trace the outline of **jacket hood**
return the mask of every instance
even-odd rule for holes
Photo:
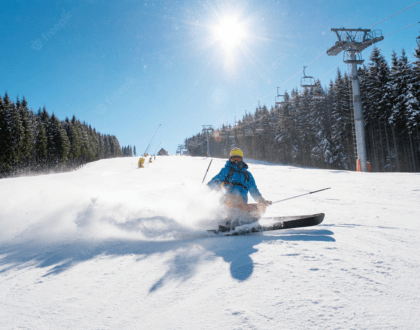
[[[229,167],[235,169],[237,171],[244,171],[248,169],[248,165],[244,162],[243,161],[241,162],[237,165],[232,163],[228,160],[226,163],[225,167]]]

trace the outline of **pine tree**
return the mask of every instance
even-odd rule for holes
[[[83,124],[79,124],[80,129],[81,151],[81,159],[83,164],[87,163],[89,161],[90,155],[90,146],[88,133],[88,129],[86,123],[81,123]]]
[[[98,159],[103,159],[105,157],[104,154],[104,142],[102,137],[100,133],[98,132],[96,132],[96,137],[98,145]]]
[[[68,134],[71,145],[70,154],[70,158],[73,159],[73,163],[79,165],[81,164],[82,160],[81,161],[82,149],[82,144],[80,122],[75,118],[77,117],[73,116],[70,125]]]
[[[388,85],[391,91],[393,98],[393,104],[389,121],[396,126],[399,132],[402,133],[407,131],[407,111],[406,96],[408,93],[408,86],[410,82],[410,77],[409,73],[411,69],[410,64],[408,61],[404,50],[403,49],[401,57],[397,58],[395,53],[393,53],[393,64],[391,72],[391,76]]]
[[[297,132],[300,138],[299,139],[300,145],[299,150],[300,156],[298,157],[300,160],[300,164],[304,166],[311,166],[312,162],[312,156],[311,151],[312,147],[312,143],[314,136],[313,117],[313,112],[317,102],[318,102],[314,97],[314,92],[313,88],[309,89],[305,88],[301,96],[301,100],[299,110],[297,114]],[[320,87],[320,83],[318,80],[316,83],[317,87]]]
[[[413,55],[418,59],[412,63],[407,69],[406,67],[408,78],[407,92],[405,95],[404,103],[406,106],[406,111],[405,115],[406,119],[408,134],[413,135],[418,131],[418,127],[420,124],[420,42]]]
[[[280,115],[281,119],[279,123],[280,133],[276,137],[276,141],[280,144],[282,152],[281,158],[283,159],[283,163],[291,164],[293,160],[292,155],[293,151],[292,142],[292,120],[291,111],[293,99],[289,97],[289,95],[286,90],[285,94],[284,99],[285,104],[281,107],[280,111]],[[296,93],[292,92],[294,96],[296,97]]]
[[[2,98],[0,95],[0,176],[6,175],[7,171],[11,169],[10,160],[11,156],[10,153],[12,152],[11,147],[12,147],[10,139],[9,128],[6,112],[8,105],[4,103]],[[6,95],[7,97],[7,92]]]
[[[348,86],[345,82],[340,70],[338,70],[336,79],[334,83],[334,88],[333,109],[331,114],[332,120],[332,139],[334,147],[332,151],[333,155],[333,165],[339,168],[347,169],[348,168],[345,150],[345,144],[346,140],[345,131],[346,126],[349,121],[349,110],[347,105],[348,99],[348,94],[347,90]]]
[[[33,147],[33,131],[31,119],[29,116],[29,112],[27,106],[27,102],[24,97],[21,102],[17,101],[17,105],[18,109],[22,122],[23,133],[21,149],[21,153],[22,161],[24,162],[23,167],[28,167],[30,157],[32,153]]]
[[[103,141],[104,147],[104,158],[110,158],[110,148],[108,139],[106,135],[103,135],[102,138],[104,142]]]
[[[315,132],[314,137],[314,141],[312,151],[312,157],[318,164],[318,166],[322,167],[326,166],[328,168],[329,164],[333,164],[332,150],[331,127],[331,104],[334,97],[334,86],[332,81],[330,81],[329,89],[327,93],[326,98],[315,104],[313,111],[313,125]]]
[[[119,142],[116,136],[114,134],[112,137],[114,149],[114,157],[118,157],[122,156],[121,147]]]
[[[61,164],[65,165],[68,159],[68,154],[70,153],[71,145],[69,139],[58,118],[53,114],[51,117],[50,128],[49,126],[50,148],[50,160],[54,161],[57,165],[61,163]]]
[[[368,124],[366,128],[367,140],[371,140],[371,144],[373,149],[373,155],[376,159],[373,167],[377,170],[383,170],[388,167],[390,167],[390,159],[389,148],[386,150],[383,135],[388,133],[381,128],[385,128],[381,122],[388,116],[389,112],[388,100],[384,97],[389,79],[390,71],[388,65],[383,56],[378,48],[374,47],[370,57],[370,62],[363,78],[363,92],[364,90],[363,98],[364,116],[365,120]],[[388,154],[387,158],[384,154]]]
[[[37,118],[32,109],[28,111],[28,121],[31,132],[31,138],[32,138],[30,142],[32,147],[31,153],[28,161],[28,165],[27,165],[30,170],[37,170],[37,169],[36,146],[38,133],[39,131],[39,122]]]
[[[388,119],[388,123],[391,125],[393,142],[395,154],[395,158],[397,166],[397,171],[400,172],[402,167],[400,164],[401,160],[398,146],[399,142],[397,139],[397,132],[404,128],[404,125],[401,119],[400,113],[401,103],[397,101],[400,87],[398,81],[399,81],[400,71],[398,58],[396,53],[394,51],[392,54],[392,65],[390,73],[390,78],[387,84],[386,93],[383,97],[388,101],[387,105],[390,109],[390,111]]]
[[[38,166],[42,168],[46,166],[47,164],[47,155],[48,157],[47,150],[48,142],[47,140],[46,131],[42,122],[40,118],[38,119],[39,127],[37,138],[36,141],[36,148],[35,146],[36,152],[37,162]]]
[[[1,141],[1,153],[0,155],[2,167],[3,167],[2,172],[6,172],[13,169],[21,159],[24,139],[24,127],[22,126],[22,122],[20,114],[15,104],[11,102],[7,93],[6,93],[3,99],[1,113]]]

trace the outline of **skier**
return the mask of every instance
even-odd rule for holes
[[[226,188],[226,193],[222,200],[227,210],[228,215],[226,225],[234,228],[235,226],[254,222],[258,220],[265,211],[267,205],[271,205],[273,203],[264,199],[258,189],[251,173],[247,170],[248,166],[243,160],[243,152],[239,148],[235,148],[231,151],[229,159],[226,163],[225,167],[207,184],[211,189],[215,189]],[[247,204],[248,200],[248,191],[258,204]]]

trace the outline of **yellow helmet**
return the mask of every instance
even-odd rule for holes
[[[239,157],[243,158],[243,154],[242,150],[238,148],[235,148],[231,150],[230,157],[228,158],[236,157],[234,156]]]

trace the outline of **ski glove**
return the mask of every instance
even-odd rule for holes
[[[268,201],[261,197],[257,202],[263,204],[267,206],[268,205],[272,205],[272,201]]]

